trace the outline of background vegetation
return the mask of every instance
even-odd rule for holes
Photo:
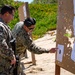
[[[57,3],[58,0],[33,0],[33,2],[31,3],[36,4],[50,4]]]
[[[47,31],[56,29],[57,17],[57,0],[33,0],[33,1],[30,5],[29,3],[30,16],[35,18],[36,20],[36,27],[33,32],[33,37],[37,39],[38,38],[43,36],[43,33],[44,35]],[[19,23],[18,9],[18,7],[22,5],[24,3],[22,2],[15,2],[12,0],[8,1],[10,0],[5,0],[7,1],[4,0],[4,3],[3,0],[2,0],[0,4],[1,5],[5,4],[9,4],[13,5],[16,9],[15,16],[14,15],[14,20],[10,23],[9,24],[11,28],[11,30],[18,21]],[[51,2],[48,2],[49,1]]]
[[[57,17],[57,4],[30,4],[29,7],[30,5],[29,9],[30,7],[30,12],[31,16],[35,18],[37,23],[36,24],[36,28],[35,28],[33,33],[35,36],[36,37],[40,37],[47,32],[47,31],[56,29]]]

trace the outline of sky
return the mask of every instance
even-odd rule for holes
[[[26,2],[30,3],[34,0],[15,0],[13,1],[17,1]]]

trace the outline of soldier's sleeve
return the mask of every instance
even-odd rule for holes
[[[7,31],[5,31],[5,30],[1,25],[0,27],[0,57],[5,58],[9,60],[12,60],[13,59],[13,55],[14,53],[11,48],[10,49],[6,41],[7,37]]]
[[[28,50],[36,54],[49,53],[49,50],[47,49],[42,48],[35,45],[35,42],[34,44],[32,38],[26,35],[24,37],[26,45],[27,45]]]

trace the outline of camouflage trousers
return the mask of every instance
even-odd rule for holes
[[[5,68],[0,66],[0,75],[13,75],[13,69],[15,68],[10,69],[12,68],[7,69]]]
[[[25,68],[23,63],[21,61],[18,66],[18,75],[26,75],[24,71],[25,71]]]
[[[27,75],[23,72],[25,71],[24,65],[21,61],[21,57],[18,55],[16,55],[16,61],[17,61],[15,66],[14,73],[18,75]]]
[[[10,63],[10,62],[7,61],[3,59],[0,59],[1,60],[0,63],[0,75],[13,75],[13,69],[14,69]]]
[[[18,75],[26,75],[25,73],[25,69],[24,64],[21,60],[23,59],[21,59],[22,57],[20,54],[19,57],[17,68],[17,71]]]

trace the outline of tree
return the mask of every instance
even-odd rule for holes
[[[33,3],[40,4],[48,4],[53,3],[57,3],[57,0],[33,0],[32,4]]]
[[[13,5],[14,4],[14,0],[0,0],[0,7],[3,5],[8,4]]]

